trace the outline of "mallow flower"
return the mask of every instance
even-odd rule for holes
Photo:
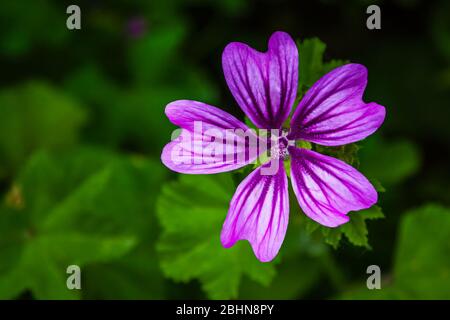
[[[336,227],[349,221],[348,213],[370,207],[377,202],[377,192],[369,181],[353,167],[342,161],[300,146],[305,145],[304,141],[325,146],[338,146],[358,141],[372,134],[380,127],[385,117],[385,107],[373,102],[367,103],[362,100],[367,81],[367,69],[361,64],[347,64],[337,68],[322,77],[305,93],[290,119],[290,128],[285,127],[297,96],[299,59],[296,44],[286,32],[275,32],[270,38],[267,52],[261,53],[242,43],[234,42],[227,45],[222,56],[223,71],[230,91],[245,114],[258,129],[274,129],[265,148],[261,148],[262,136],[258,136],[243,123],[233,116],[215,107],[197,101],[181,100],[167,104],[165,112],[170,121],[182,129],[179,137],[167,144],[163,150],[161,160],[168,168],[179,173],[194,174],[210,174],[235,170],[253,162],[264,153],[268,155],[268,161],[255,169],[239,185],[231,201],[228,213],[221,232],[221,244],[227,248],[244,239],[249,241],[257,258],[263,262],[271,261],[277,254],[285,237],[289,218],[288,178],[283,161],[290,161],[290,178],[294,192],[301,208],[308,217],[326,227]]]

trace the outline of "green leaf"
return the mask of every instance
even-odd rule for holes
[[[268,286],[275,274],[275,270],[272,264],[263,264],[256,259],[248,243],[240,242],[230,249],[222,248],[220,241],[220,231],[228,209],[230,199],[234,191],[234,184],[229,174],[209,176],[196,176],[186,175],[180,176],[179,180],[165,185],[157,205],[157,213],[164,232],[157,246],[161,259],[161,267],[166,275],[174,280],[184,282],[194,279],[198,279],[209,297],[213,299],[223,299],[236,298],[242,276],[246,275],[257,282]]]
[[[164,177],[162,173],[160,164],[140,157],[132,157],[133,168],[132,173],[134,183],[138,188],[132,191],[139,198],[138,202],[142,204],[142,208],[132,214],[138,217],[137,224],[133,223],[136,228],[132,233],[139,236],[140,242],[135,248],[120,258],[110,262],[92,264],[85,267],[85,283],[83,293],[83,298],[92,299],[161,299],[166,298],[166,282],[160,269],[155,248],[155,241],[159,231],[154,214],[156,198],[159,193],[161,182]],[[131,214],[126,214],[128,220]],[[122,226],[124,220],[122,215]]]
[[[384,185],[390,185],[399,183],[415,173],[419,169],[421,161],[419,151],[413,142],[405,140],[401,140],[390,142],[384,141],[379,138],[372,137],[366,140],[363,145],[359,153],[360,165],[359,170],[369,177],[375,178]]]
[[[368,232],[366,220],[371,220],[384,218],[381,208],[377,206],[372,206],[371,208],[349,213],[350,221],[336,228],[330,228],[324,227],[310,219],[305,217],[303,221],[305,228],[309,233],[318,232],[323,238],[325,242],[335,248],[337,248],[344,234],[349,241],[349,242],[356,246],[361,246],[370,249],[368,238]]]
[[[157,81],[168,74],[167,67],[174,67],[170,64],[175,60],[185,34],[185,29],[183,25],[179,23],[175,23],[167,27],[152,28],[152,32],[145,36],[133,42],[129,52],[130,69],[134,76],[137,82],[157,83]]]
[[[350,143],[352,144],[348,144],[336,147],[323,146],[319,145],[314,145],[314,150],[322,154],[328,155],[341,160],[353,166],[358,167],[359,165],[359,161],[358,152],[360,149],[359,145],[355,143]]]
[[[259,283],[244,278],[243,282],[240,288],[239,299],[294,299],[302,296],[315,284],[322,272],[317,260],[305,255],[296,255],[283,260],[277,268],[277,273],[270,286],[265,286]]]
[[[450,299],[450,256],[446,253],[450,252],[450,209],[439,205],[429,204],[405,213],[401,220],[395,254],[393,271],[390,275],[388,271],[382,270],[382,277],[381,290],[368,290],[365,286],[359,285],[344,293],[340,298],[347,299]]]
[[[326,44],[321,41],[317,38],[313,38],[311,39],[306,39],[303,41],[298,43],[299,56],[301,57],[299,71],[300,71],[299,80],[299,86],[302,90],[305,87],[310,87],[317,80],[322,76],[323,62],[323,55],[326,48]]]
[[[116,236],[110,235],[106,236],[94,235],[79,233],[65,233],[61,232],[60,234],[56,233],[45,234],[37,238],[35,242],[39,247],[39,251],[44,252],[56,261],[70,262],[71,264],[84,265],[94,262],[100,262],[112,260],[123,255],[136,245],[135,237],[129,236]]]
[[[297,41],[300,59],[299,76],[299,92],[303,94],[310,87],[321,77],[333,69],[348,62],[341,60],[332,60],[328,62],[323,62],[323,56],[327,45],[317,38],[312,38],[301,41]]]
[[[369,179],[372,184],[377,192],[386,192],[386,190],[382,184],[381,183],[381,182],[374,178],[370,178],[372,179]]]
[[[368,232],[366,222],[366,220],[370,220],[384,218],[381,208],[377,206],[370,207],[371,208],[350,214],[350,222],[347,223],[340,227],[342,232],[353,245],[367,247],[365,248],[370,248],[368,240]]]
[[[66,267],[73,264],[83,266],[89,263],[112,259],[122,255],[134,246],[134,238],[115,237],[117,238],[107,237],[89,236],[78,234],[63,234],[59,235],[45,235],[37,237],[25,245],[25,249],[17,266],[8,273],[0,278],[0,297],[5,298],[13,297],[28,287],[38,299],[68,299],[79,298],[79,292],[67,290],[66,283],[67,276],[66,271]]]
[[[97,67],[90,65],[84,66],[68,77],[66,81],[66,88],[80,99],[85,104],[90,106],[92,118],[85,131],[88,137],[96,142],[116,147],[128,146],[159,157],[159,151],[170,139],[171,133],[175,128],[164,114],[165,106],[171,101],[191,96],[202,101],[214,101],[218,93],[212,83],[201,72],[187,68],[182,66],[179,59],[174,58],[169,64],[177,68],[176,73],[182,77],[179,81],[159,79],[156,75],[156,70],[145,71],[146,78],[153,78],[151,86],[146,83],[138,83],[125,89],[109,79]],[[165,74],[170,73],[166,70],[167,64],[155,64],[158,68],[163,66]],[[153,64],[151,59],[146,55],[146,63],[150,64],[149,69]],[[157,50],[155,54],[162,54]]]
[[[70,32],[67,32],[65,25],[67,17],[65,14],[65,10],[61,11],[62,7],[57,6],[49,0],[39,0],[41,1],[31,2],[15,1],[0,10],[0,21],[6,21],[9,23],[3,23],[0,32],[2,40],[0,47],[3,53],[9,56],[22,55],[26,53],[35,46],[46,47],[55,47],[63,43],[69,38]],[[43,24],[47,27],[42,28]]]
[[[2,90],[0,94],[0,130],[0,177],[10,174],[9,170],[16,170],[23,162],[26,157],[36,149],[59,150],[72,145],[77,141],[80,129],[85,121],[86,116],[84,110],[72,99],[46,84],[38,82],[31,82],[21,86]]]
[[[245,124],[251,129],[257,130],[257,128],[253,123],[248,117],[245,117]]]
[[[84,285],[83,298],[90,299],[162,299],[166,298],[166,284],[159,266],[153,242],[146,241],[119,259],[109,263],[94,264],[90,265],[85,268],[85,276],[86,280]]]
[[[322,227],[321,228],[322,234],[324,237],[325,242],[330,245],[334,248],[336,249],[338,246],[342,238],[343,231],[338,229],[338,228],[333,229]]]
[[[41,152],[32,157],[15,182],[9,199],[0,210],[0,226],[10,231],[0,234],[0,261],[5,256],[11,263],[0,263],[0,297],[12,298],[27,288],[31,290],[35,298],[46,299],[79,298],[80,294],[66,288],[66,269],[68,265],[77,264],[82,268],[97,263],[107,263],[120,258],[135,248],[140,238],[151,229],[150,207],[156,198],[143,192],[156,193],[162,175],[158,164],[153,164],[146,159],[120,157],[115,154],[92,148],[81,148],[55,156],[45,152]]]
[[[450,209],[440,206],[431,204],[411,211],[405,214],[401,222],[395,259],[394,276],[394,280],[395,286],[409,293],[411,298],[434,299],[450,299],[450,256],[446,253],[450,252]]]

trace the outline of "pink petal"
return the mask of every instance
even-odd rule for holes
[[[161,157],[162,162],[170,169],[179,173],[196,174],[209,174],[230,171],[244,166],[255,161],[259,154],[265,151],[263,143],[259,144],[259,140],[255,133],[244,124],[231,115],[215,107],[199,102],[187,100],[178,100],[167,105],[165,112],[170,121],[183,129],[178,137],[164,147]]]
[[[335,227],[347,222],[350,219],[345,215],[350,211],[356,211],[370,207],[377,202],[377,193],[369,181],[359,172],[351,166],[340,160],[308,150],[294,147],[289,147],[289,152],[291,156],[291,179],[294,191],[301,207],[306,215],[317,222],[325,226],[331,227]]]
[[[222,62],[225,78],[232,94],[242,109],[252,122],[259,128],[272,129],[280,128],[289,115],[292,106],[296,97],[298,81],[298,51],[295,43],[289,35],[283,32],[276,32],[270,37],[267,53],[261,53],[242,43],[236,42],[228,44],[222,55]]]
[[[291,123],[290,139],[301,139],[323,145],[334,146],[346,144],[361,140],[373,133],[381,126],[385,117],[385,108],[373,102],[365,103],[362,99],[367,82],[367,70],[363,65],[355,64],[348,64],[337,68],[327,74],[320,79],[310,88],[302,99],[293,116]]]
[[[267,164],[253,171],[238,187],[231,201],[230,208],[221,233],[221,241],[223,246],[227,248],[232,246],[239,240],[245,239],[249,241],[257,258],[263,262],[271,261],[277,255],[285,236],[288,223],[289,209],[288,189],[287,178],[282,161],[277,161],[278,167],[274,175],[263,175],[261,171],[263,167],[267,168]]]

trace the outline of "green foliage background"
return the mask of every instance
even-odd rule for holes
[[[236,298],[259,299],[335,298],[340,299],[450,299],[450,198],[449,169],[450,125],[450,7],[448,1],[369,1],[382,7],[382,30],[370,31],[365,27],[366,1],[275,1],[202,0],[144,1],[77,1],[82,11],[82,30],[70,31],[65,28],[67,2],[51,0],[5,2],[0,10],[0,299],[115,299]],[[387,121],[375,135],[356,145],[330,149],[313,146],[319,151],[338,157],[357,167],[378,187],[380,200],[376,207],[350,214],[352,222],[336,229],[323,228],[304,216],[292,194],[289,229],[279,256],[273,263],[261,264],[245,241],[228,250],[221,247],[219,236],[235,187],[252,168],[211,176],[187,176],[171,173],[160,163],[160,152],[174,128],[164,115],[165,104],[178,99],[194,99],[220,107],[245,120],[229,93],[221,72],[220,54],[227,43],[240,40],[264,51],[268,36],[275,30],[285,30],[297,39],[300,52],[299,96],[326,72],[348,61],[362,63],[369,68],[369,84],[364,98],[387,106]],[[73,264],[82,266],[82,291],[66,289],[66,267]],[[366,268],[374,263],[382,269],[382,290],[366,289]]]

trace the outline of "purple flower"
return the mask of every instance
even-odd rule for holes
[[[147,22],[145,18],[141,17],[133,17],[127,21],[126,30],[127,34],[132,38],[138,38],[140,37],[146,32],[147,28]]]
[[[336,227],[349,221],[348,212],[368,208],[377,202],[377,193],[369,181],[354,168],[340,160],[296,146],[295,142],[301,140],[327,146],[338,146],[358,141],[368,136],[378,129],[384,120],[386,108],[373,102],[365,103],[362,98],[367,82],[367,68],[358,64],[349,64],[336,68],[317,81],[305,94],[296,109],[290,121],[290,129],[286,130],[283,125],[288,118],[297,95],[298,77],[298,51],[295,43],[289,35],[283,32],[275,32],[270,38],[267,52],[261,53],[242,43],[234,42],[226,46],[222,58],[223,69],[226,81],[234,97],[248,118],[260,129],[276,129],[282,132],[269,146],[270,161],[258,167],[240,183],[231,201],[229,211],[221,233],[221,244],[227,248],[232,246],[239,240],[245,239],[249,241],[257,258],[262,262],[270,261],[277,255],[285,236],[289,215],[288,178],[282,162],[291,160],[290,179],[300,206],[308,217],[327,227]],[[248,151],[255,148],[241,134],[235,134],[232,138],[234,148],[216,148],[214,156],[224,161],[199,161],[208,143],[216,144],[225,143],[219,139],[209,139],[211,130],[224,134],[229,128],[249,130],[246,125],[231,115],[215,107],[195,101],[181,100],[170,103],[166,108],[166,114],[172,123],[182,128],[180,137],[166,145],[161,156],[162,162],[169,168],[177,172],[191,174],[207,174],[235,170],[253,161],[266,150],[261,150],[250,156]],[[182,139],[189,144],[188,155],[195,161],[187,162],[176,161],[174,157]],[[262,172],[275,162],[277,166],[275,171],[268,175]],[[201,121],[200,134],[194,132],[195,121]]]

